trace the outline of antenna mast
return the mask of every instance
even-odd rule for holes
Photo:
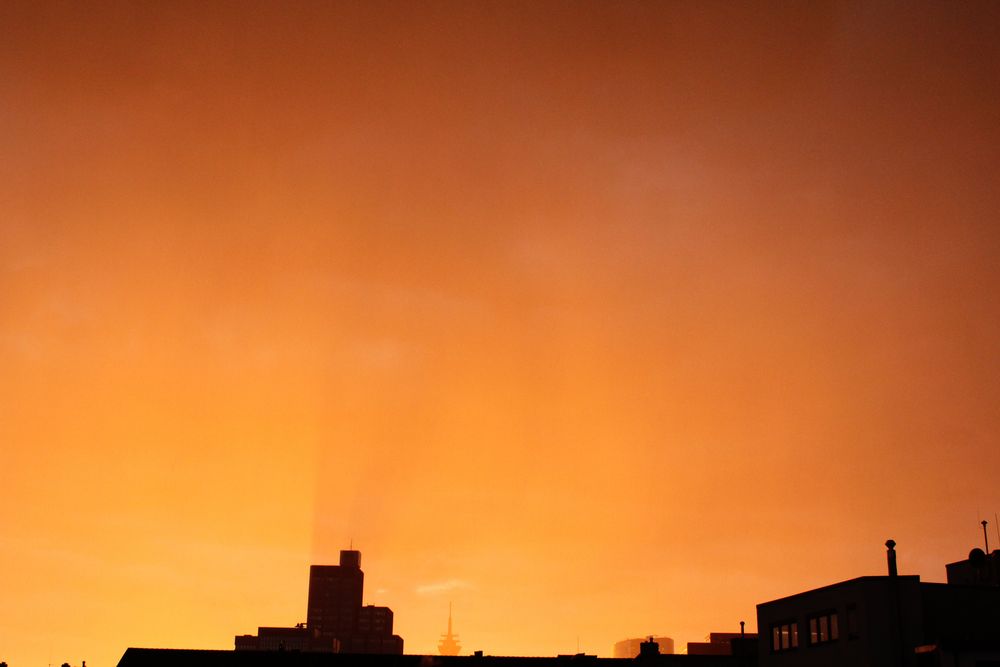
[[[987,529],[988,521],[982,519],[981,524],[983,528],[985,547],[986,554],[989,554],[988,535]]]

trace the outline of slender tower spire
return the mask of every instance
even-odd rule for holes
[[[449,602],[449,613],[447,630],[447,634],[443,635],[439,643],[439,653],[443,656],[458,656],[461,648],[457,635],[454,635],[452,629],[452,604]]]

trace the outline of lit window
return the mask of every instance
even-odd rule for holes
[[[799,644],[798,637],[798,624],[794,621],[786,621],[772,625],[772,651],[777,652],[785,651],[797,648]]]
[[[839,640],[839,622],[837,612],[828,612],[810,617],[809,622],[809,641],[811,645],[817,645]]]

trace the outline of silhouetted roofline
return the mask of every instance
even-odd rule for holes
[[[966,590],[989,591],[993,591],[1000,595],[1000,587],[990,584],[962,583],[926,582],[921,582],[921,587],[934,588],[946,588],[950,590]]]
[[[864,576],[846,580],[820,587],[797,593],[791,595],[762,602],[756,605],[757,608],[774,603],[782,602],[806,596],[821,591],[833,589],[850,585],[855,585],[870,582],[888,582],[892,580],[921,583],[919,575],[899,575],[895,576],[883,575],[875,576]]]
[[[521,665],[536,667],[551,665],[562,667],[590,666],[623,667],[634,665],[673,664],[706,667],[742,664],[739,658],[732,656],[662,654],[645,658],[613,658],[590,655],[516,656],[467,655],[451,656],[408,654],[354,654],[290,651],[252,651],[134,648],[126,649],[117,667],[355,667],[430,667],[447,665],[454,667],[465,664],[469,667],[503,666],[514,667]]]

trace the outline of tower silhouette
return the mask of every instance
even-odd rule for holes
[[[361,569],[361,555],[358,550],[341,550],[339,565],[314,565],[310,567],[306,622],[293,628],[260,627],[257,635],[237,635],[234,643],[236,650],[258,651],[279,650],[363,654],[403,654],[403,639],[393,633],[393,613],[390,608],[363,604],[364,573]]]
[[[453,635],[452,626],[452,606],[449,602],[449,613],[447,630],[447,634],[443,635],[438,646],[439,654],[443,656],[458,656],[461,648],[457,635]]]
[[[341,640],[354,635],[358,629],[359,612],[362,607],[364,574],[360,567],[360,551],[344,550],[340,552],[340,565],[312,565],[310,569],[307,608],[307,627],[318,632],[321,637],[337,638]]]

